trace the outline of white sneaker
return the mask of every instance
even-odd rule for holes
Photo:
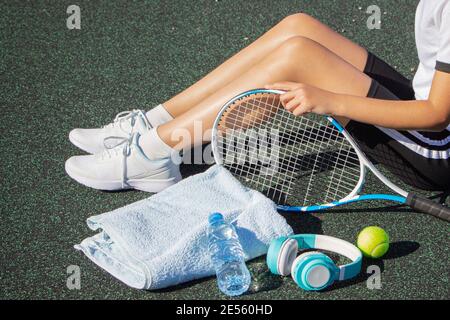
[[[117,140],[116,146],[110,146],[102,152],[98,154],[90,155],[74,156],[68,159],[65,164],[65,170],[69,176],[78,182],[89,187],[102,190],[136,189],[149,192],[158,192],[178,182],[182,179],[179,169],[179,164],[181,160],[174,157],[158,160],[149,160],[138,145],[140,133],[134,133],[129,138],[113,137],[109,137],[105,140]]]
[[[99,153],[105,150],[104,142],[105,138],[112,136],[121,137],[128,137],[135,132],[143,134],[152,128],[152,126],[147,118],[145,113],[141,110],[134,110],[130,111],[126,111],[119,113],[111,123],[101,128],[85,129],[79,129],[81,128],[73,129],[69,134],[69,140],[76,146],[84,151],[93,154]]]

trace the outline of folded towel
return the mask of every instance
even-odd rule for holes
[[[266,254],[271,239],[284,235],[292,234],[292,230],[283,217],[277,213],[275,204],[260,193],[243,186],[226,170],[219,166],[213,166],[205,172],[188,178],[169,188],[153,196],[107,213],[88,218],[87,223],[92,230],[100,230],[98,234],[83,241],[74,247],[83,251],[92,261],[129,286],[140,289],[158,289],[212,275],[214,270],[209,258],[207,232],[209,213],[216,211],[222,213],[227,221],[232,222],[235,226],[247,260]]]

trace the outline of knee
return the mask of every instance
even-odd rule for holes
[[[310,52],[316,44],[314,40],[301,36],[295,36],[286,40],[280,45],[279,50],[280,54],[286,57],[294,57],[298,58],[303,57],[310,53]]]
[[[300,36],[296,36],[290,38],[286,40],[277,48],[272,57],[274,61],[278,68],[283,68],[290,71],[297,70],[307,64],[305,61],[310,61],[311,53],[313,50],[314,41],[305,37]],[[298,63],[301,61],[303,63]]]
[[[280,21],[279,26],[281,28],[286,31],[290,31],[293,33],[297,34],[311,27],[315,19],[308,15],[309,14],[301,13],[295,13],[297,14],[292,14],[286,17]]]

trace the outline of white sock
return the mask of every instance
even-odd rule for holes
[[[154,128],[139,137],[139,143],[138,141],[140,147],[144,153],[150,160],[154,160],[166,158],[171,157],[173,153],[177,153],[177,151],[169,146],[163,141],[162,141],[157,132],[157,128]]]
[[[146,112],[146,116],[152,126],[152,127],[156,128],[158,126],[170,121],[174,119],[170,114],[164,107],[162,104],[161,104]]]

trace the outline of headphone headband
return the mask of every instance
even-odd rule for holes
[[[325,250],[337,253],[348,258],[353,261],[351,263],[339,266],[340,271],[337,280],[346,280],[355,277],[360,272],[362,263],[362,253],[357,247],[347,241],[329,236],[310,234],[296,234],[288,237],[296,240],[299,249],[314,249]]]

